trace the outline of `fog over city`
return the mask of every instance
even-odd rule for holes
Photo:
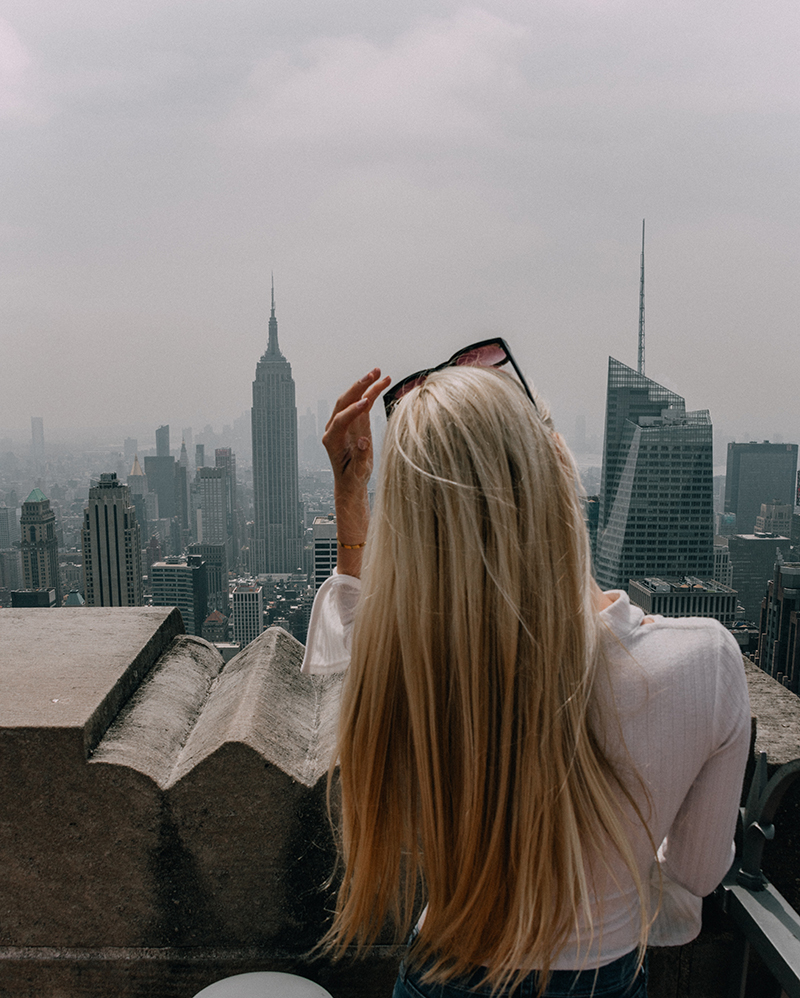
[[[7,0],[0,26],[2,364],[0,437],[29,447],[31,415],[43,416],[46,440],[87,427],[117,443],[130,431],[150,447],[156,425],[170,422],[177,447],[180,427],[231,424],[250,406],[255,363],[266,346],[271,274],[274,270],[280,347],[292,365],[300,414],[376,364],[395,377],[438,362],[472,340],[502,334],[570,437],[577,417],[586,416],[586,434],[601,433],[608,355],[636,365],[641,222],[647,218],[646,374],[685,397],[689,408],[709,408],[717,437],[798,440],[797,404],[799,47],[800,14],[794,1],[731,0],[726,6],[578,0],[376,3],[240,0],[221,2]]]

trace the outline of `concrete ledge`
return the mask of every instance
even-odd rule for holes
[[[308,956],[330,919],[335,848],[326,808],[327,768],[333,752],[342,677],[304,677],[298,672],[303,648],[279,627],[268,630],[227,664],[209,643],[182,634],[180,615],[167,609],[0,610],[0,776],[3,798],[0,826],[0,993],[26,998],[188,998],[215,979],[255,969],[293,970],[320,982],[337,998],[389,998],[400,955],[379,945],[364,963],[335,965]],[[694,994],[708,998],[725,993],[725,973],[737,942],[725,924],[708,924],[698,941],[677,950],[652,950],[652,998]],[[747,665],[748,682],[757,723],[756,750],[767,750],[771,769],[800,755],[800,700],[755,667]],[[800,902],[800,791],[797,787],[776,816],[777,835],[766,851],[765,871],[795,908]]]
[[[324,961],[298,960],[296,955],[252,947],[233,949],[208,946],[200,948],[36,948],[0,947],[0,994],[21,998],[152,998],[191,998],[206,986],[227,976],[265,969],[299,974],[322,985],[336,998],[390,998],[399,965],[400,954],[385,947],[375,947],[368,958],[357,962],[345,960],[333,966]]]
[[[767,752],[768,764],[771,770],[800,757],[800,698],[746,659],[745,663],[752,713],[758,720],[755,747],[756,753]]]

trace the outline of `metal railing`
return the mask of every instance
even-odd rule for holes
[[[751,948],[755,950],[767,968],[790,998],[800,998],[800,916],[767,879],[761,869],[764,845],[775,837],[774,816],[785,793],[800,776],[800,758],[782,766],[768,779],[766,752],[761,754],[758,760],[745,807],[740,811],[742,852],[715,893],[716,900],[744,937],[743,945],[737,949],[731,975],[730,998],[745,998],[747,977]]]

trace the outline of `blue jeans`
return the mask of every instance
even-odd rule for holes
[[[646,964],[636,973],[638,953],[634,951],[596,970],[573,971],[559,970],[552,972],[545,994],[547,998],[647,998],[647,973]],[[392,998],[472,998],[491,995],[489,986],[476,987],[485,975],[481,968],[466,977],[452,979],[445,984],[422,984],[418,973],[409,969],[402,962]],[[537,973],[533,972],[526,977],[515,990],[499,992],[496,998],[535,998],[538,992]]]

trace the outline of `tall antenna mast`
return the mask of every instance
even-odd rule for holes
[[[638,373],[644,377],[645,372],[645,256],[644,252],[645,242],[645,221],[643,218],[642,230],[641,268],[640,277],[638,341]]]

